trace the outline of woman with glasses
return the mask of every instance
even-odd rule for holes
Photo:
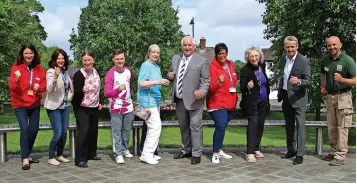
[[[260,48],[256,47],[251,47],[246,49],[245,53],[245,57],[247,64],[241,69],[240,74],[240,90],[242,94],[242,99],[240,103],[240,106],[244,112],[248,120],[247,135],[247,151],[246,158],[248,162],[252,163],[256,162],[256,158],[264,158],[264,155],[260,151],[260,147],[261,139],[263,134],[265,117],[268,115],[269,107],[269,83],[268,78],[265,72],[264,55]]]
[[[227,154],[222,150],[225,133],[226,128],[233,115],[235,109],[237,104],[238,98],[236,91],[237,83],[238,78],[235,72],[234,66],[233,62],[227,59],[228,54],[228,50],[227,46],[223,43],[218,43],[215,47],[215,57],[211,63],[209,68],[210,74],[210,84],[206,103],[208,111],[214,121],[215,126],[215,130],[213,136],[213,147],[212,164],[219,164],[219,158],[230,159],[233,157]]]

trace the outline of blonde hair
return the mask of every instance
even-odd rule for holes
[[[248,58],[250,53],[254,51],[258,52],[260,56],[259,61],[260,64],[263,64],[264,62],[264,54],[260,48],[259,47],[255,47],[254,46],[247,48],[245,52],[245,59],[247,63],[249,63],[249,59]]]
[[[149,59],[149,55],[153,48],[158,48],[160,52],[160,48],[157,44],[153,44],[151,45],[150,45],[147,52],[145,56],[145,59]],[[160,62],[160,56],[158,60],[157,62]]]

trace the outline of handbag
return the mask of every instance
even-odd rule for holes
[[[134,115],[145,121],[149,119],[151,115],[151,113],[149,109],[145,109],[141,107],[137,102],[135,105],[134,103]],[[148,108],[150,105],[150,88],[147,90],[149,91],[148,96]],[[148,78],[151,78],[151,70],[150,73],[150,77]],[[139,95],[139,99],[140,97],[140,93],[138,93]]]
[[[151,112],[147,109],[142,108],[137,102],[135,105],[134,103],[134,115],[145,121],[149,119],[151,115]],[[150,90],[149,88],[148,103],[148,107],[150,104]]]

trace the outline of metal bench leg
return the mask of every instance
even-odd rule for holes
[[[70,138],[70,146],[69,150],[70,152],[70,156],[71,158],[75,158],[75,144],[76,130],[69,130]]]
[[[322,155],[323,149],[323,128],[321,127],[317,128],[316,129],[316,139],[315,150],[315,154],[320,155]]]
[[[4,133],[0,133],[0,162],[3,163],[7,161],[7,136],[6,132],[2,132]]]
[[[137,156],[139,151],[138,152],[139,146],[138,147],[139,143],[139,128],[136,127],[132,129],[133,133],[133,150],[132,150],[134,155]]]

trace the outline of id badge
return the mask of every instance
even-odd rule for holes
[[[229,89],[229,92],[234,93],[236,92],[236,88],[232,87]]]
[[[33,96],[33,91],[32,90],[28,90],[28,94],[29,96]]]
[[[342,72],[342,67],[343,69],[342,65],[337,65],[336,71],[338,72]]]

